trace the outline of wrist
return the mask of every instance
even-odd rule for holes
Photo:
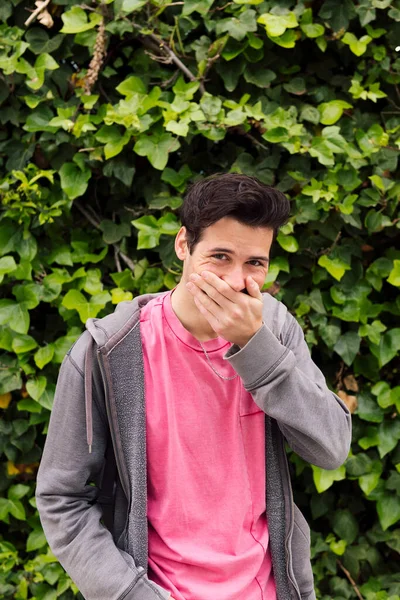
[[[263,322],[261,322],[261,323],[257,329],[252,333],[250,335],[235,342],[234,343],[242,349],[243,347],[247,345],[247,344],[261,328],[263,324]]]

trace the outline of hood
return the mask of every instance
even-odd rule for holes
[[[92,450],[93,436],[93,420],[92,415],[93,393],[93,365],[95,346],[101,350],[104,346],[111,347],[120,340],[119,332],[129,323],[131,324],[130,329],[136,324],[142,307],[155,297],[169,293],[167,292],[152,294],[147,294],[139,296],[130,301],[122,302],[118,304],[114,312],[100,319],[96,318],[91,318],[87,320],[85,325],[86,329],[90,334],[89,342],[86,348],[84,364],[85,406],[86,420],[86,431],[89,454]]]

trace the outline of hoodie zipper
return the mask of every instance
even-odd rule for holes
[[[286,456],[285,452],[283,436],[280,436],[279,453],[279,459],[285,478],[282,478],[283,484],[286,489],[284,491],[288,491],[289,503],[289,510],[290,526],[289,531],[285,538],[285,548],[287,559],[287,576],[289,581],[292,585],[296,593],[297,599],[301,600],[301,595],[297,583],[290,573],[291,561],[291,554],[290,545],[294,524],[293,498],[291,489],[288,483],[290,479],[290,475]]]
[[[116,435],[116,430],[117,418],[115,412],[115,407],[110,402],[108,380],[106,371],[108,371],[100,349],[97,350],[100,369],[102,376],[104,386],[105,394],[106,411],[107,411],[110,430],[114,451],[115,458],[120,479],[123,490],[128,501],[128,505],[130,505],[130,489],[128,472],[125,465],[124,461],[121,457],[123,456],[123,452],[119,436]]]

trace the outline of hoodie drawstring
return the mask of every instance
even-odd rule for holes
[[[93,431],[92,402],[92,384],[93,362],[93,345],[94,341],[91,336],[86,352],[85,357],[85,400],[86,422],[86,428],[87,442],[89,449],[89,453],[92,453]]]

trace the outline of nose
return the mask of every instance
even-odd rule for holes
[[[230,272],[225,275],[221,277],[224,281],[228,283],[232,289],[239,292],[246,288],[245,274],[241,268],[233,268]]]

